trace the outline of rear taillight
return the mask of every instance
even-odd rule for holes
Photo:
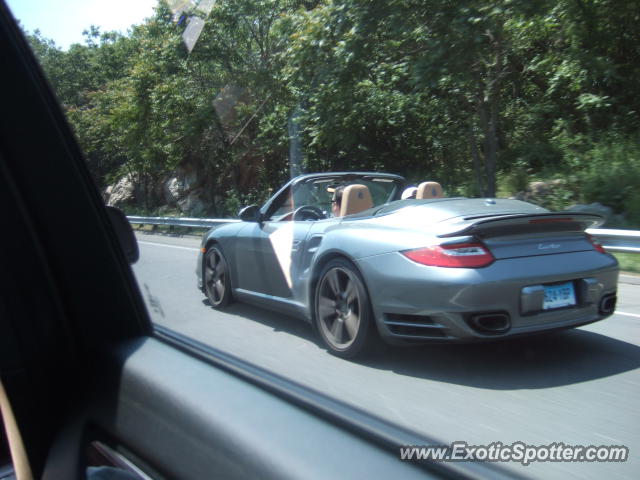
[[[495,260],[493,256],[483,244],[478,242],[472,243],[463,243],[431,246],[402,252],[406,257],[418,263],[430,266],[449,267],[475,268],[488,266]]]
[[[605,254],[606,252],[603,245],[596,239],[594,237],[587,233],[586,235],[591,244],[593,245],[594,249],[601,253]]]

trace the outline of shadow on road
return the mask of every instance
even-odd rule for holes
[[[367,367],[393,372],[400,375],[479,388],[502,390],[525,389],[540,389],[578,383],[619,374],[640,367],[640,347],[632,344],[590,331],[576,329],[506,341],[473,344],[427,345],[411,347],[395,347],[387,346],[365,359],[354,362]],[[324,350],[309,324],[298,319],[245,304],[235,303],[226,308],[224,312],[266,325],[277,332],[294,335],[314,343]],[[330,355],[324,351],[318,353],[322,355]],[[203,304],[209,305],[208,301],[204,299]]]
[[[272,312],[268,310],[241,303],[234,303],[224,308],[224,313],[245,318],[254,322],[259,323],[271,328],[276,332],[282,332],[291,334],[319,345],[320,344],[309,324],[299,319],[283,314]],[[212,308],[208,299],[203,299],[202,303],[210,308]]]
[[[392,371],[396,374],[487,389],[540,389],[578,383],[614,375],[638,368],[640,364],[640,347],[593,332],[582,330],[569,330],[564,332],[498,342],[463,345],[439,345],[403,348],[390,348],[376,354],[361,364],[374,368]]]

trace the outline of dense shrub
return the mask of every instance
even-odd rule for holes
[[[594,142],[582,153],[567,151],[566,164],[570,166],[578,179],[575,188],[581,202],[586,203],[598,202],[611,207],[617,215],[622,213],[631,226],[640,226],[640,159],[640,139],[611,135],[598,142]]]

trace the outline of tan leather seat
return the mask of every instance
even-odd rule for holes
[[[442,198],[444,197],[442,186],[438,182],[429,181],[419,184],[416,196],[416,199],[421,199]]]
[[[341,205],[340,216],[355,214],[373,207],[373,201],[369,190],[367,186],[359,184],[354,184],[346,187],[343,192],[342,196]]]

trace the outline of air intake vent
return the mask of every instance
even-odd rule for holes
[[[434,321],[431,317],[427,316],[387,313],[385,316],[385,324],[393,334],[404,337],[425,338],[442,338],[447,336],[444,330],[444,326]]]

